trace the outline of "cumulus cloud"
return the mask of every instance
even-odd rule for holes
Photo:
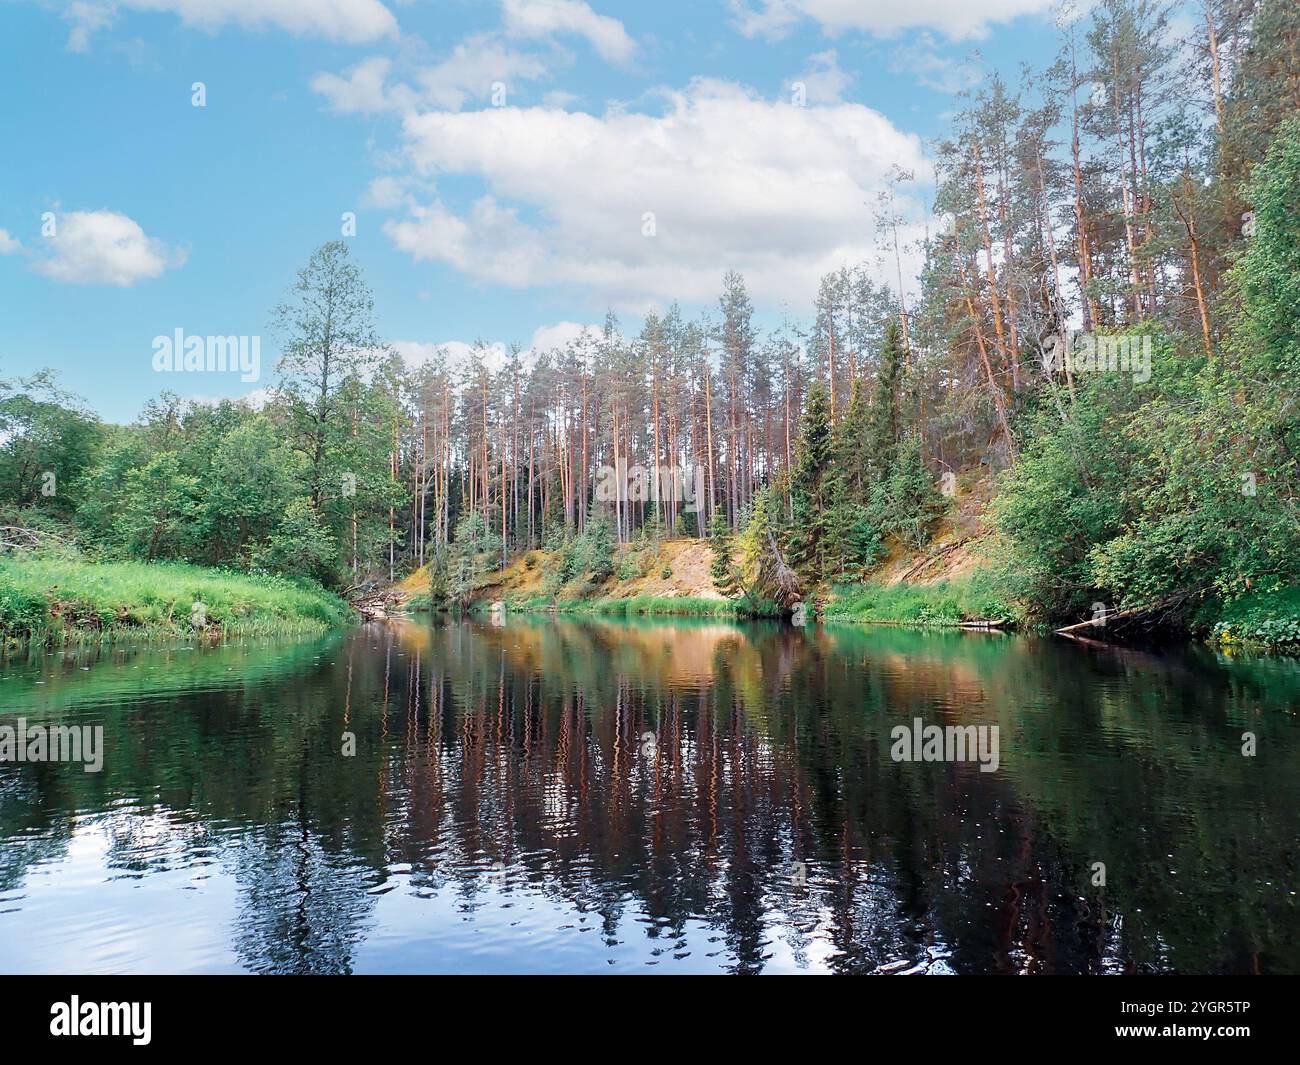
[[[774,300],[811,298],[821,275],[848,262],[869,260],[876,251],[867,201],[887,184],[894,164],[926,178],[930,170],[918,138],[897,129],[880,113],[856,103],[801,107],[767,101],[734,84],[697,79],[685,91],[668,93],[662,115],[612,109],[602,116],[544,108],[412,113],[403,120],[404,151],[412,174],[427,182],[448,174],[478,179],[483,187],[472,202],[459,208],[441,199],[411,204],[403,217],[385,223],[388,238],[417,260],[444,262],[474,278],[513,286],[572,285],[634,310],[669,301],[708,302],[716,298],[722,270],[742,269],[755,296]],[[902,204],[918,224],[923,214],[919,201]]]
[[[319,73],[311,81],[312,89],[327,98],[333,110],[343,113],[405,112],[420,107],[458,110],[471,100],[490,99],[499,85],[504,86],[507,98],[512,84],[539,79],[548,74],[548,65],[543,58],[516,50],[490,34],[479,34],[458,43],[449,56],[439,63],[416,69],[410,83],[393,81],[393,61],[379,56],[366,58],[341,74]]]
[[[388,87],[386,83],[392,67],[392,60],[386,57],[374,56],[365,59],[351,67],[342,75],[331,73],[319,73],[311,81],[312,90],[327,98],[333,110],[343,113],[371,113],[394,109],[399,110],[414,104],[414,96],[401,87]]]
[[[803,20],[814,20],[828,36],[851,30],[867,31],[881,35],[891,35],[908,28],[932,28],[955,40],[983,36],[991,23],[1008,21],[1022,15],[1046,13],[1056,0],[910,0],[904,4],[896,0],[729,0],[738,28],[746,36],[782,37]]]
[[[250,29],[278,28],[294,34],[310,35],[352,44],[367,42],[398,35],[397,20],[380,0],[121,0],[122,6],[142,11],[174,13],[188,26],[211,31],[231,24]]]
[[[9,255],[14,254],[22,250],[22,244],[17,238],[12,236],[7,230],[0,228],[0,256]]]
[[[45,238],[43,251],[34,264],[37,271],[55,281],[78,284],[103,284],[128,287],[140,281],[159,277],[166,269],[183,265],[185,253],[170,248],[161,241],[147,236],[138,223],[125,215],[108,210],[61,212],[56,217],[56,234]]]
[[[503,13],[505,29],[510,36],[522,38],[548,38],[555,35],[568,34],[583,37],[607,62],[626,63],[634,54],[637,46],[618,19],[596,13],[589,5],[581,0],[504,0]]]

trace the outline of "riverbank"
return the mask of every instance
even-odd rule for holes
[[[239,573],[176,563],[106,562],[54,559],[26,555],[0,558],[0,639],[44,643],[89,642],[121,638],[167,638],[200,634],[213,637],[305,634],[325,631],[346,622],[353,613],[343,600],[319,587],[281,577]]]
[[[939,524],[932,540],[920,551],[894,550],[864,582],[821,589],[808,605],[807,615],[835,623],[896,625],[923,628],[995,627],[1009,629],[1026,627],[1056,628],[1044,619],[1030,616],[993,577],[998,565],[983,518],[987,486],[977,486]],[[711,553],[707,539],[673,538],[619,549],[614,557],[615,574],[598,583],[579,580],[557,587],[551,577],[559,563],[559,553],[533,549],[503,568],[484,573],[476,582],[469,603],[470,612],[485,613],[497,601],[509,612],[618,616],[777,617],[790,614],[771,603],[724,598],[714,586],[710,573]],[[1250,594],[1226,605],[1211,601],[1180,630],[1190,638],[1205,639],[1221,650],[1300,652],[1300,589],[1291,588],[1272,593]],[[428,569],[419,569],[398,586],[406,611],[429,611]]]
[[[546,576],[557,560],[553,552],[531,551],[514,560],[509,566],[483,575],[470,597],[469,611],[486,614],[497,601],[509,612],[578,615],[692,616],[738,618],[768,618],[786,616],[791,612],[765,600],[725,598],[714,586],[709,570],[711,555],[707,540],[671,539],[641,550],[654,556],[640,561],[632,573],[625,569],[599,584],[576,582],[558,589],[548,588]],[[817,598],[819,605],[806,613],[837,622],[957,627],[971,622],[1013,627],[1017,618],[1014,608],[992,590],[983,572],[972,572],[965,557],[950,556],[937,562],[923,578],[904,583],[899,576],[912,567],[899,565],[872,581],[833,589]],[[401,583],[397,590],[406,596],[404,607],[412,613],[430,610],[427,570],[421,569]],[[944,568],[944,562],[956,563],[957,569]]]
[[[551,612],[568,615],[714,617],[727,618],[769,618],[782,616],[784,612],[773,603],[726,599],[718,597],[662,597],[634,595],[629,597],[604,596],[593,598],[550,598],[543,596],[527,599],[510,597],[500,600],[507,612],[526,613]],[[473,612],[488,612],[491,604],[478,600],[473,606]]]

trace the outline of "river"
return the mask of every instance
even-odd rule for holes
[[[0,762],[0,971],[73,973],[676,972],[1092,973],[1155,972],[1300,972],[1300,661],[1222,657],[1196,647],[1150,651],[1001,634],[685,620],[576,621],[511,616],[502,624],[460,620],[374,624],[316,640],[26,651],[0,662],[0,725],[102,727],[102,770],[65,762]],[[997,759],[915,760],[921,744],[892,738],[916,726],[973,726],[996,744]]]

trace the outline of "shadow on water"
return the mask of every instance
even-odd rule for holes
[[[373,625],[328,640],[30,655],[0,668],[0,727],[17,720],[104,727],[103,772],[66,764],[0,764],[0,970],[7,971],[712,971],[963,972],[1300,971],[1300,780],[1300,663],[1282,660],[1226,661],[1198,648],[1152,652],[1023,637],[844,626],[802,629],[711,620],[511,620],[499,627],[473,622]],[[894,762],[890,729],[922,722],[998,727],[998,771],[970,762]],[[1242,756],[1244,732],[1255,734],[1258,754]]]

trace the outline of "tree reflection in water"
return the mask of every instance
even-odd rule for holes
[[[607,971],[611,968],[964,972],[1297,971],[1297,879],[1300,670],[1293,661],[1224,662],[1198,650],[1149,653],[995,635],[725,624],[712,621],[586,622],[510,619],[504,628],[470,622],[369,626],[338,642],[195,651],[131,684],[150,651],[114,653],[73,675],[57,660],[11,664],[3,675],[27,715],[105,724],[107,763],[96,777],[53,765],[0,767],[0,889],[30,907],[32,869],[67,862],[77,832],[105,833],[104,868],[144,878],[203,867],[233,883],[235,915],[218,930],[239,967],[262,972],[337,972],[425,968]],[[981,774],[977,763],[893,763],[889,729],[918,717],[929,723],[999,726],[1001,769]],[[188,920],[219,923],[203,892],[194,893]],[[127,909],[116,916],[125,933],[150,915]],[[1244,730],[1257,733],[1260,755],[1241,757]],[[1092,863],[1106,863],[1107,886],[1092,886]],[[356,757],[343,756],[343,733],[356,735]]]

